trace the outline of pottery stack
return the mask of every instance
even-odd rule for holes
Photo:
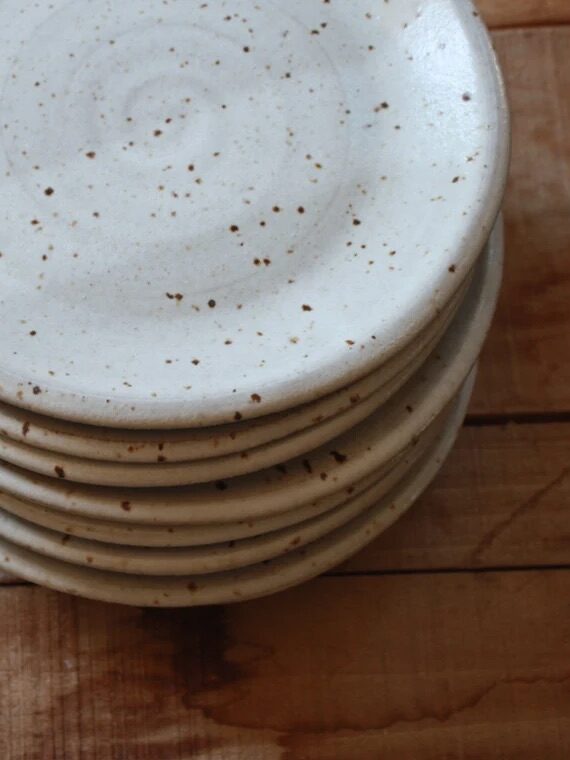
[[[200,4],[138,0],[110,6],[103,0],[35,4],[15,19],[7,7],[0,8],[3,57],[0,258],[0,567],[26,579],[85,597],[136,605],[181,606],[237,601],[278,591],[324,572],[368,544],[408,509],[442,466],[465,416],[477,360],[491,321],[500,285],[503,245],[499,214],[508,162],[508,118],[502,82],[484,24],[468,0],[401,0],[396,3],[221,0]]]

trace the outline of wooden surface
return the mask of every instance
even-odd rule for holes
[[[561,24],[570,22],[570,3],[566,0],[478,0],[477,5],[486,23],[493,29],[517,28]]]
[[[558,413],[570,410],[570,63],[570,26],[496,32],[494,38],[506,79],[512,109],[513,141],[511,173],[505,208],[508,254],[504,287],[496,320],[483,357],[480,382],[472,407],[473,413],[489,415]],[[570,0],[563,1],[570,10]]]
[[[505,208],[508,250],[505,285],[497,318],[485,352],[470,418],[444,471],[415,508],[379,540],[333,574],[275,597],[230,607],[183,611],[141,611],[81,601],[12,580],[0,589],[0,758],[8,760],[179,760],[189,758],[239,760],[569,760],[570,751],[570,0],[481,0],[481,13],[495,27],[494,38],[507,80],[513,114],[513,164]]]
[[[5,588],[0,596],[0,635],[6,644],[0,651],[0,672],[11,675],[0,704],[6,727],[0,739],[1,757],[165,759],[202,758],[348,760],[408,760],[454,758],[465,760],[566,760],[570,755],[570,615],[570,574],[565,571],[522,571],[514,573],[477,573],[320,579],[300,589],[259,601],[223,608],[142,611],[86,602],[32,588]]]

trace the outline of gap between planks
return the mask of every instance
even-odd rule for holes
[[[322,579],[378,578],[387,577],[416,576],[445,575],[470,575],[533,572],[565,572],[570,571],[570,565],[525,565],[521,566],[500,566],[451,568],[407,569],[355,571],[348,570],[344,571],[338,571],[332,570],[318,577]],[[0,578],[0,595],[4,589],[23,588],[36,588],[37,584],[17,578]],[[54,591],[46,587],[40,587],[50,594]],[[309,583],[316,579],[304,582]],[[213,605],[217,607],[226,605]],[[299,588],[304,585],[300,584]]]

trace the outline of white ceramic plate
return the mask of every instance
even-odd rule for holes
[[[227,481],[176,489],[114,489],[66,483],[64,479],[54,480],[4,464],[0,465],[0,488],[21,499],[35,501],[53,508],[96,518],[168,524],[198,524],[220,522],[232,522],[277,514],[325,497],[364,477],[396,456],[411,444],[455,395],[479,353],[490,323],[499,288],[502,258],[502,232],[497,226],[481,263],[469,294],[454,324],[425,366],[393,399],[367,420],[349,432],[311,453],[310,457],[300,457],[276,468]]]
[[[38,448],[88,459],[137,463],[176,462],[225,456],[254,448],[299,432],[345,412],[383,387],[394,390],[399,379],[403,385],[406,374],[450,323],[467,290],[471,276],[469,275],[458,291],[433,322],[404,349],[374,372],[348,386],[315,401],[283,412],[215,427],[180,430],[131,431],[85,425],[59,420],[0,403],[0,434],[6,438]]]
[[[203,524],[235,522],[278,514],[327,496],[365,477],[409,447],[455,395],[478,356],[492,317],[500,284],[502,261],[502,229],[498,224],[482,258],[468,296],[455,321],[433,356],[422,369],[396,396],[370,418],[352,430],[306,457],[295,459],[280,467],[218,483],[175,489],[114,489],[68,483],[32,474],[6,464],[0,465],[0,489],[24,500],[29,500],[70,513],[101,519],[132,521],[138,523],[185,524]]]
[[[391,358],[437,315],[471,267],[491,229],[503,191],[508,155],[508,122],[503,89],[487,33],[468,0],[326,3],[302,0],[169,3],[134,0],[109,7],[107,0],[40,0],[23,13],[15,0],[0,5],[2,139],[0,244],[1,398],[10,404],[67,419],[119,427],[186,427],[224,423],[286,409],[350,384]]]
[[[215,458],[188,462],[143,464],[105,462],[98,460],[89,460],[36,448],[0,436],[0,459],[28,470],[55,478],[63,471],[67,480],[96,485],[139,488],[188,485],[227,479],[264,469],[281,463],[310,451],[337,437],[368,417],[397,392],[421,366],[433,351],[444,331],[443,327],[398,376],[363,399],[355,392],[359,400],[344,412],[325,421],[308,427],[297,433],[253,449]]]
[[[18,546],[5,539],[0,539],[0,567],[23,578],[61,591],[103,601],[140,606],[159,606],[170,607],[228,603],[270,594],[305,581],[322,573],[345,560],[384,531],[409,508],[435,476],[453,444],[463,418],[467,401],[467,397],[457,408],[457,414],[438,444],[411,474],[378,503],[348,523],[322,538],[283,557],[243,569],[204,576],[162,577],[142,577],[81,567],[40,555]]]
[[[358,495],[348,498],[339,506],[320,515],[274,532],[237,541],[225,537],[224,542],[200,547],[187,547],[171,549],[134,548],[75,538],[67,534],[50,530],[15,516],[9,511],[0,510],[0,536],[18,545],[47,556],[84,566],[138,575],[183,575],[216,573],[248,566],[286,554],[324,536],[352,519],[376,502],[403,479],[413,466],[424,456],[451,421],[459,402],[455,401],[451,410],[447,410],[430,425],[419,445],[414,447],[385,475],[378,474],[375,484],[360,489]],[[470,395],[472,381],[464,393],[465,398]]]
[[[159,523],[143,524],[121,522],[84,517],[54,510],[36,503],[21,500],[0,491],[0,508],[28,521],[67,535],[125,546],[154,547],[178,547],[201,546],[252,537],[282,529],[317,516],[337,507],[346,501],[349,496],[357,496],[376,483],[379,478],[390,471],[394,463],[390,462],[387,467],[383,468],[357,483],[324,498],[279,514],[231,523],[219,523],[195,525],[163,525]]]

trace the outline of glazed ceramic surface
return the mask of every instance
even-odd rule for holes
[[[0,508],[27,521],[71,536],[124,546],[155,547],[179,547],[202,546],[253,537],[276,531],[315,517],[339,506],[351,496],[355,497],[372,486],[392,468],[392,462],[388,465],[359,482],[324,498],[276,515],[234,522],[193,525],[164,525],[159,523],[141,524],[98,519],[57,511],[33,502],[20,500],[5,493],[0,493]]]
[[[76,564],[138,575],[173,575],[206,574],[240,568],[283,555],[318,539],[349,521],[375,503],[404,478],[410,469],[425,454],[450,421],[452,413],[448,410],[434,421],[418,446],[413,447],[408,454],[384,475],[378,474],[376,482],[363,488],[358,483],[346,490],[359,493],[349,497],[339,506],[313,518],[296,523],[283,529],[238,541],[226,537],[223,543],[196,547],[158,549],[121,546],[72,537],[68,534],[53,531],[17,517],[9,511],[0,510],[0,535],[16,544],[45,555]]]
[[[235,477],[273,466],[305,453],[340,435],[369,416],[398,391],[428,357],[442,336],[443,327],[402,371],[399,375],[364,399],[355,391],[354,398],[359,400],[345,411],[324,421],[308,427],[298,433],[250,450],[211,459],[173,463],[162,463],[166,455],[158,455],[160,462],[152,464],[115,463],[83,459],[28,446],[0,436],[0,459],[38,473],[57,478],[64,472],[67,480],[98,485],[140,488],[162,486],[175,486],[202,483]]]
[[[7,493],[70,513],[105,519],[168,524],[198,524],[236,521],[278,514],[327,496],[368,475],[413,444],[430,423],[456,394],[479,354],[491,320],[500,284],[502,260],[502,231],[498,225],[482,258],[470,292],[453,326],[421,371],[386,405],[357,427],[307,456],[294,459],[284,465],[247,476],[200,486],[175,489],[114,489],[66,483],[65,476],[56,480],[32,474],[4,463],[0,468],[0,488]]]
[[[469,382],[456,408],[454,416],[439,443],[421,462],[415,470],[380,501],[345,525],[303,548],[295,550],[286,556],[243,569],[204,576],[190,576],[142,577],[87,568],[40,555],[16,545],[5,539],[0,539],[0,566],[29,580],[63,591],[105,601],[142,606],[186,606],[234,602],[273,593],[312,578],[346,559],[380,534],[408,509],[436,474],[452,446],[464,416],[471,388]]]
[[[406,347],[376,371],[348,386],[315,401],[280,413],[271,414],[252,420],[236,421],[230,424],[184,430],[131,431],[85,425],[58,420],[0,403],[0,434],[6,438],[37,448],[74,456],[105,461],[125,461],[131,463],[153,463],[208,459],[242,452],[294,434],[346,412],[382,388],[393,393],[398,383],[403,384],[408,375],[450,323],[467,290],[471,274],[439,315]]]
[[[68,419],[120,427],[191,427],[259,416],[301,404],[356,381],[395,354],[435,316],[473,264],[495,219],[506,173],[508,133],[503,91],[487,33],[467,0],[401,0],[389,3],[232,0],[196,3],[137,0],[109,5],[108,0],[41,0],[25,7],[17,0],[6,0],[0,7],[2,141],[0,239],[1,398],[10,404]]]

